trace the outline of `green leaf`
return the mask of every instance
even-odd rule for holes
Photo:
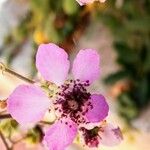
[[[135,103],[134,102],[134,101],[129,94],[130,93],[125,92],[121,94],[121,96],[120,94],[118,98],[119,102],[118,108],[120,115],[124,116],[127,120],[131,120],[136,117],[137,117],[138,113],[138,111]]]
[[[140,17],[141,18],[137,18],[130,20],[126,21],[125,24],[126,28],[128,28],[128,30],[133,31],[148,32],[150,31],[150,17],[143,16],[142,18]]]
[[[118,81],[126,78],[129,77],[129,73],[123,70],[119,71],[110,75],[104,79],[105,84],[111,84],[109,85],[114,84]]]
[[[66,14],[71,15],[76,14],[78,12],[79,8],[79,7],[78,3],[74,0],[63,0],[63,5],[62,5],[64,10]]]
[[[150,45],[149,48],[148,46],[146,50],[147,54],[146,52],[146,57],[143,63],[143,71],[147,73],[148,72],[150,72]]]
[[[150,101],[150,98],[148,97],[149,93],[149,89],[148,91],[149,85],[150,83],[149,83],[147,78],[143,76],[144,77],[140,80],[135,82],[137,82],[137,83],[136,87],[132,90],[132,92],[135,98],[136,104],[137,104],[139,108],[141,108],[147,104],[148,104],[148,101]]]
[[[133,64],[137,62],[138,61],[138,57],[137,52],[131,49],[126,43],[120,42],[116,42],[114,45],[116,49],[118,55],[118,59],[122,61],[123,62],[130,64]]]

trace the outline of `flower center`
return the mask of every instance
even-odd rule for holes
[[[57,97],[55,105],[57,110],[60,112],[62,118],[63,117],[68,117],[73,121],[78,124],[80,123],[84,123],[86,122],[84,118],[85,113],[88,111],[88,107],[90,106],[90,102],[89,104],[88,101],[90,98],[90,96],[91,94],[87,92],[86,87],[89,86],[89,81],[83,82],[82,82],[79,80],[71,80],[69,81],[60,87],[60,92],[56,94],[59,96]]]
[[[79,105],[78,104],[75,100],[70,100],[69,99],[68,104],[71,110],[72,109],[74,111],[78,109]]]

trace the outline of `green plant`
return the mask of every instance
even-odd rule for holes
[[[124,3],[118,7],[115,0],[111,0],[106,3],[106,7],[103,11],[99,11],[97,17],[101,19],[105,25],[109,27],[114,36],[114,44],[115,50],[117,54],[117,62],[121,67],[119,71],[110,75],[105,79],[105,83],[110,85],[114,85],[117,81],[122,80],[126,80],[129,84],[129,89],[122,91],[118,97],[119,112],[126,120],[130,122],[133,118],[137,117],[140,111],[147,106],[150,101],[150,10],[150,0],[129,0],[121,1]]]

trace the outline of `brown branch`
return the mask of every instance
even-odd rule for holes
[[[42,121],[40,121],[39,124],[47,125],[51,125],[55,122]]]
[[[7,68],[6,67],[5,71],[17,77],[18,78],[23,80],[31,84],[32,84],[36,83],[34,81],[23,76]]]
[[[1,62],[0,63],[0,70],[2,70],[2,74],[4,72],[6,72],[17,77],[18,78],[27,82],[31,84],[32,84],[36,83],[34,81],[23,76],[8,68]]]
[[[0,115],[0,120],[3,119],[5,119],[12,118],[10,114],[2,114],[4,115]]]

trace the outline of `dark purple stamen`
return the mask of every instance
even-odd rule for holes
[[[84,117],[85,113],[87,112],[89,108],[92,108],[92,106],[90,102],[87,101],[90,99],[91,94],[87,92],[86,87],[89,86],[89,81],[83,82],[82,82],[78,79],[76,80],[70,80],[69,83],[66,83],[60,87],[61,91],[58,94],[58,96],[55,103],[56,107],[56,110],[59,110],[61,113],[61,117],[65,117],[66,118],[68,117],[73,121],[78,124],[82,123],[86,123],[86,121]]]
[[[93,129],[89,130],[83,127],[79,129],[81,130],[79,131],[83,132],[83,137],[86,145],[90,147],[98,147],[99,143],[99,139],[100,139],[98,132],[99,132],[99,127],[94,127]]]

